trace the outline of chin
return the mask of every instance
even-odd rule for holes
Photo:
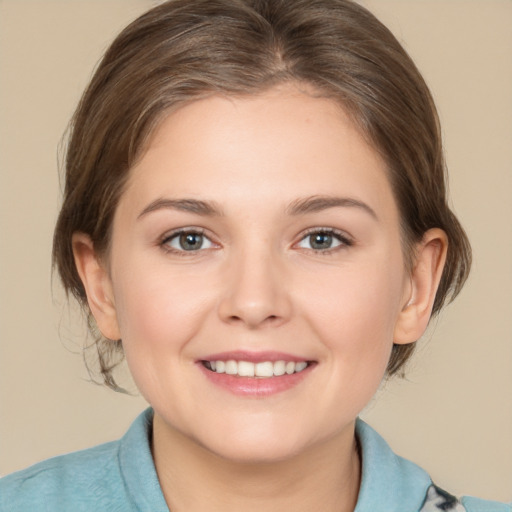
[[[292,459],[300,454],[306,447],[301,443],[287,443],[284,446],[283,443],[271,442],[265,439],[260,439],[253,443],[240,443],[236,441],[228,445],[220,445],[209,448],[213,454],[226,460],[240,464],[271,464]]]
[[[306,451],[312,446],[317,444],[320,440],[308,435],[304,425],[297,425],[296,429],[288,424],[278,426],[274,423],[255,422],[251,425],[226,425],[222,428],[214,427],[210,432],[221,432],[221,436],[201,436],[195,439],[210,452],[224,459],[243,464],[267,464],[291,459]]]

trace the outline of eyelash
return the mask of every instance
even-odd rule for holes
[[[311,228],[302,234],[300,240],[293,245],[296,246],[310,237],[314,235],[325,235],[330,236],[340,244],[336,246],[323,249],[303,248],[316,254],[328,255],[339,250],[355,245],[353,239],[343,232],[333,228]],[[205,230],[201,228],[185,228],[168,233],[163,236],[159,243],[160,247],[168,253],[184,256],[195,254],[202,250],[206,250],[213,247],[201,248],[194,250],[190,250],[173,248],[168,244],[173,240],[185,235],[195,235],[200,236],[214,247],[215,243],[210,238],[205,235]]]
[[[165,234],[162,238],[159,244],[162,249],[168,253],[175,254],[179,256],[189,256],[197,253],[201,250],[205,250],[206,249],[201,247],[200,249],[194,250],[189,250],[173,248],[169,244],[172,240],[177,239],[183,235],[195,235],[203,237],[203,240],[207,240],[212,246],[216,244],[209,238],[205,234],[205,230],[200,228],[187,228],[183,229],[179,229],[170,233]]]
[[[345,232],[332,228],[312,228],[303,233],[299,241],[295,245],[300,243],[313,235],[326,235],[331,236],[340,243],[340,245],[322,250],[318,249],[316,250],[312,248],[306,249],[306,250],[314,252],[316,254],[326,255],[330,255],[335,252],[339,250],[345,249],[354,245],[354,240],[345,233]]]

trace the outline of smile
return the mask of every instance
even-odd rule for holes
[[[209,382],[237,396],[259,399],[291,390],[299,385],[311,375],[318,362],[302,355],[273,351],[256,351],[237,350],[206,355],[195,362]]]
[[[275,361],[266,361],[254,363],[249,361],[239,360],[241,361],[231,360],[215,360],[211,361],[201,361],[204,367],[213,372],[220,374],[224,374],[242,377],[269,378],[295,374],[303,371],[309,366],[309,362],[303,361],[296,362],[283,360]]]

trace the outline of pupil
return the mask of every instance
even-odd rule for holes
[[[201,247],[202,243],[202,234],[187,233],[189,234],[182,234],[180,237],[180,243],[181,247],[185,250],[193,250]]]
[[[325,233],[318,233],[311,236],[311,247],[314,249],[325,249],[330,247],[332,243],[332,235]]]

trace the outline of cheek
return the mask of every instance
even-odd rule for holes
[[[388,272],[383,272],[384,265],[363,265],[357,268],[341,269],[336,273],[331,273],[323,278],[318,273],[316,283],[304,283],[303,309],[328,350],[333,352],[354,371],[359,371],[361,365],[370,365],[385,370],[392,346],[394,328],[399,313],[402,294],[403,273],[398,266],[388,266]]]
[[[196,336],[209,310],[207,304],[211,304],[211,297],[204,295],[211,288],[203,286],[198,289],[198,278],[192,279],[181,273],[170,274],[168,270],[153,265],[151,272],[141,272],[127,262],[122,274],[131,278],[114,281],[115,296],[119,299],[116,303],[116,307],[125,356],[131,374],[140,392],[152,406],[167,402],[170,389],[181,389],[180,376],[188,374],[191,369],[192,360],[190,356],[193,345],[192,341]],[[174,397],[176,404],[181,403],[183,407],[186,394],[182,392]]]
[[[114,281],[114,291],[119,325],[127,357],[129,352],[148,353],[166,349],[180,350],[193,337],[201,323],[211,300],[210,293],[211,287],[205,286],[204,280],[197,276],[190,276],[183,272],[170,272],[168,266],[125,261],[119,272],[120,279]]]

